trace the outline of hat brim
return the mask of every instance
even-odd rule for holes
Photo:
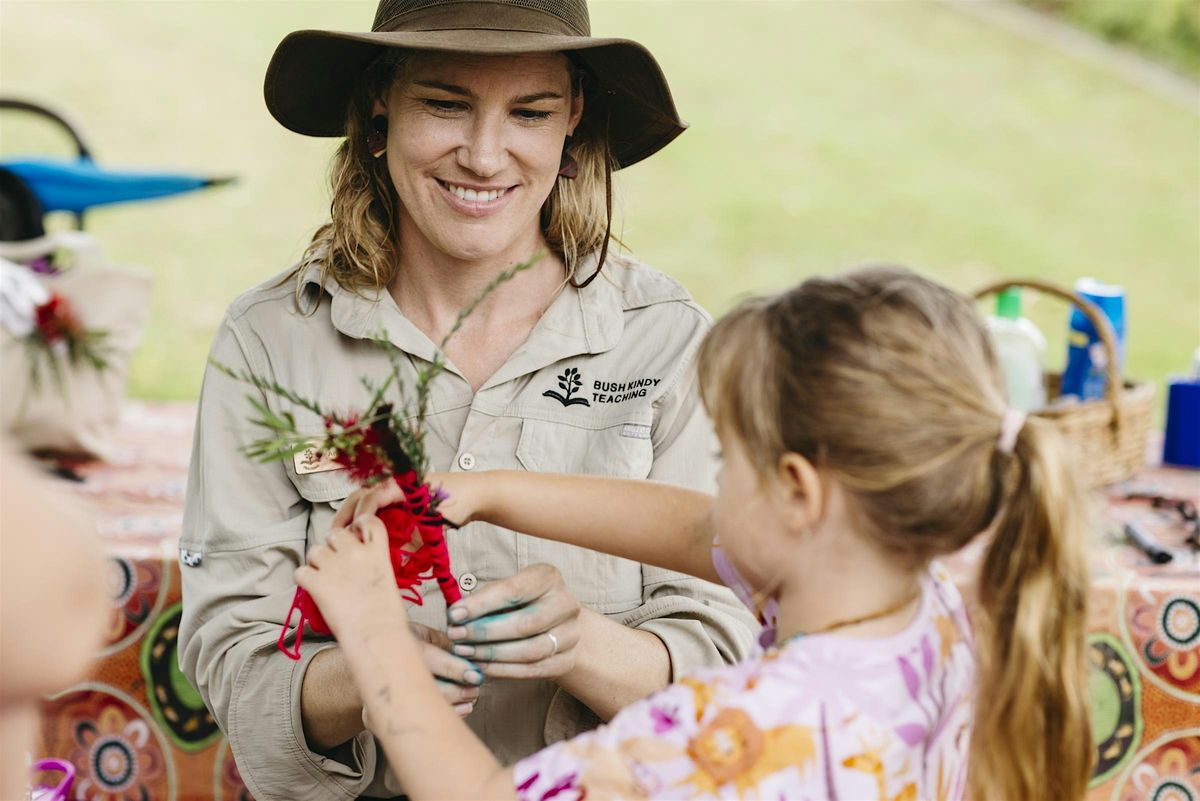
[[[632,40],[561,35],[505,30],[457,29],[451,30],[376,32],[363,33],[308,30],[290,33],[277,48],[267,69],[264,90],[266,104],[272,115],[288,129],[308,136],[342,136],[353,85],[371,60],[384,48],[496,55],[571,51],[590,71],[598,84],[588,95],[608,106],[610,146],[618,167],[627,167],[659,151],[686,129],[687,123],[680,119],[663,72],[649,51]]]

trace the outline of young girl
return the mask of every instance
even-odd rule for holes
[[[412,798],[582,799],[724,797],[810,799],[1080,799],[1085,791],[1092,751],[1087,713],[1081,501],[1053,428],[1005,408],[997,365],[983,328],[966,298],[901,268],[867,268],[834,279],[813,279],[777,297],[747,303],[722,320],[704,343],[698,363],[702,395],[717,427],[725,456],[716,497],[651,482],[513,473],[437,475],[449,495],[442,512],[456,522],[484,519],[499,525],[728,583],[764,621],[764,653],[737,666],[701,671],[623,710],[601,729],[552,745],[508,769],[501,767],[441,699],[406,628],[378,623],[401,615],[376,509],[399,499],[390,482],[349,499],[326,543],[312,549],[296,581],[313,594],[343,646],[366,703],[364,714]],[[931,559],[958,550],[984,531],[991,538],[978,577],[978,640],[972,640],[962,601],[947,576]],[[473,624],[473,605],[486,606],[486,586],[450,609],[450,634],[458,654],[477,660],[496,659],[495,617]],[[512,616],[514,627],[541,626],[543,657],[565,646],[551,622]],[[526,599],[511,596],[507,604],[517,611]]]

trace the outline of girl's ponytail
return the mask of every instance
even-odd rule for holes
[[[1084,798],[1094,751],[1088,717],[1089,701],[1086,650],[1086,604],[1088,583],[1083,543],[1085,526],[1083,500],[1074,473],[1052,424],[1031,417],[1018,435],[1012,454],[996,453],[998,465],[1008,462],[1009,490],[980,572],[978,590],[981,618],[978,622],[979,690],[970,769],[973,801],[1033,801],[1040,798],[1073,801]]]

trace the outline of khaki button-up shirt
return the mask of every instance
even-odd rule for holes
[[[316,754],[306,744],[301,723],[300,694],[304,673],[315,654],[335,643],[306,635],[298,662],[278,653],[276,643],[295,590],[292,574],[309,548],[325,538],[337,507],[356,486],[345,471],[304,458],[266,464],[252,462],[238,450],[265,433],[251,425],[250,393],[277,412],[292,412],[302,430],[322,433],[318,416],[209,368],[204,378],[191,463],[181,549],[184,607],[179,641],[181,665],[229,738],[243,778],[258,801],[392,796],[402,792],[375,738],[365,731],[331,755]],[[715,473],[711,429],[697,398],[693,360],[711,320],[680,285],[655,270],[612,258],[600,277],[582,291],[568,287],[555,299],[524,343],[476,393],[452,364],[433,381],[426,440],[434,470],[516,469],[648,478],[709,490]],[[359,378],[387,376],[388,357],[368,339],[382,333],[404,352],[410,388],[418,365],[433,360],[436,346],[401,313],[387,292],[366,298],[320,281],[311,267],[297,301],[295,280],[274,279],[235,300],[214,338],[211,355],[225,365],[269,378],[331,410],[361,410],[369,397]],[[655,633],[669,650],[673,680],[697,667],[737,661],[749,651],[758,625],[729,590],[673,572],[476,523],[446,534],[453,568],[463,585],[506,578],[535,563],[554,564],[580,602],[622,624]],[[504,764],[598,724],[590,710],[549,680],[487,680],[468,723]],[[445,630],[445,606],[434,581],[421,587],[424,604],[408,607],[409,619]]]

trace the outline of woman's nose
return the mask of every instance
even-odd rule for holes
[[[458,152],[459,164],[481,178],[487,178],[496,175],[504,168],[507,155],[507,148],[504,138],[503,121],[490,115],[477,117],[468,134],[467,140]]]

